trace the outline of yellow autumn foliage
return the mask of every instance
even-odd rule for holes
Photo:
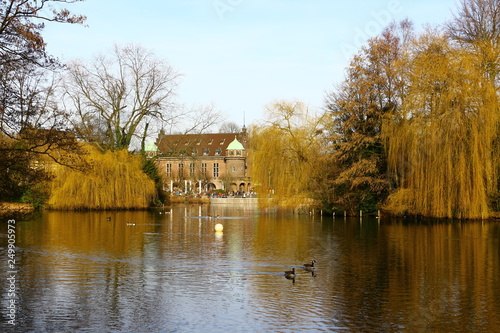
[[[54,169],[55,178],[52,183],[51,196],[48,202],[49,207],[53,209],[74,210],[99,209],[123,209],[146,208],[156,194],[154,182],[141,169],[142,157],[133,155],[125,149],[119,151],[103,153],[91,146],[86,146],[87,153],[86,160],[89,166],[84,170],[77,170],[58,165]]]
[[[320,156],[320,141],[317,134],[321,119],[309,116],[304,105],[299,102],[281,101],[273,104],[270,110],[272,121],[266,125],[253,128],[252,137],[252,178],[255,184],[259,184],[261,188],[260,194],[266,196],[271,192],[276,204],[284,208],[305,206],[312,205],[313,189],[313,178],[319,170]]]
[[[495,142],[498,133],[499,109],[495,86],[482,71],[475,56],[465,50],[454,48],[443,38],[423,36],[417,46],[417,50],[411,65],[412,72],[409,89],[401,111],[393,114],[384,124],[384,132],[388,145],[388,166],[399,188],[389,197],[386,209],[398,214],[406,213],[441,218],[486,218],[490,216],[489,199],[496,186],[498,160]]]

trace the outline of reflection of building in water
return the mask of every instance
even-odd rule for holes
[[[148,157],[157,156],[157,164],[164,181],[164,189],[171,191],[182,191],[199,193],[219,189],[230,191],[248,192],[251,188],[247,158],[248,145],[246,128],[244,126],[240,133],[189,134],[168,135],[161,131],[155,143],[147,146],[146,153]]]

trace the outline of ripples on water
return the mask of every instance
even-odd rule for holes
[[[500,311],[498,225],[409,224],[371,220],[335,220],[306,216],[271,216],[252,210],[217,208],[223,219],[195,218],[209,214],[205,207],[187,207],[175,208],[170,215],[157,212],[113,212],[111,221],[106,221],[106,213],[80,213],[46,212],[38,219],[18,223],[19,295],[18,331],[81,331],[188,332],[199,331],[220,332],[273,331],[284,332],[307,331],[378,331],[382,332],[419,331],[488,331],[499,326]],[[305,271],[301,264],[317,259],[315,274]],[[297,276],[294,281],[284,278],[284,271],[296,268]],[[224,224],[224,233],[214,233],[215,222]],[[6,237],[2,237],[0,254],[5,258]],[[125,221],[134,221],[136,226],[127,226]],[[4,313],[2,327],[8,330]]]

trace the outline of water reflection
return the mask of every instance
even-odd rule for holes
[[[19,312],[17,331],[154,331],[295,331],[302,330],[325,331],[345,329],[352,331],[463,331],[488,332],[500,327],[500,306],[499,223],[455,222],[421,223],[402,220],[350,219],[332,219],[308,216],[279,215],[247,207],[212,206],[178,206],[166,211],[105,212],[91,213],[45,212],[37,218],[17,223]],[[0,256],[6,258],[6,228],[3,224]],[[317,261],[314,272],[306,271],[302,264]],[[284,272],[293,269],[297,272],[294,280],[285,279]],[[2,331],[8,330],[7,319],[2,312]],[[216,223],[223,224],[223,232],[215,232]]]

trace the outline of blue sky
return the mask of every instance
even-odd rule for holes
[[[107,52],[116,44],[138,44],[152,51],[183,75],[178,88],[178,101],[189,106],[214,104],[216,108],[227,115],[226,120],[242,124],[245,116],[247,126],[256,121],[265,118],[265,106],[274,101],[283,99],[299,100],[307,104],[312,111],[322,107],[325,93],[334,89],[334,85],[341,82],[351,57],[368,38],[380,33],[387,22],[407,18],[413,20],[418,30],[425,24],[441,24],[452,17],[452,11],[456,11],[458,0],[374,0],[349,1],[327,0],[88,0],[67,7],[71,11],[88,16],[88,27],[48,24],[44,33],[49,52],[64,61],[76,58],[90,61],[94,54]]]

